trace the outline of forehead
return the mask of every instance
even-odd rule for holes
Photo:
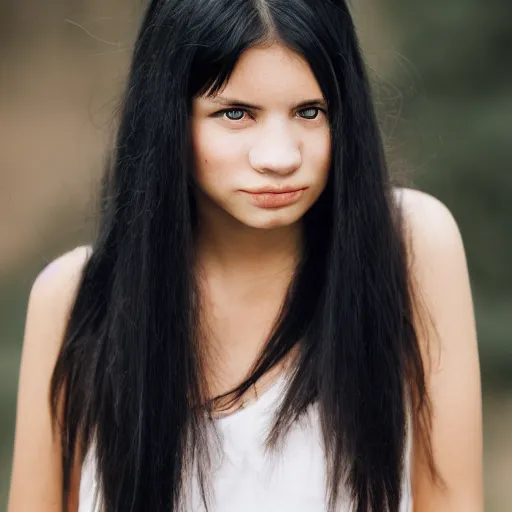
[[[243,53],[236,65],[226,85],[218,93],[226,97],[243,97],[244,101],[259,103],[266,102],[280,102],[285,100],[291,103],[300,101],[306,98],[323,98],[322,92],[306,60],[289,49],[279,45],[270,45],[272,46],[250,48]]]

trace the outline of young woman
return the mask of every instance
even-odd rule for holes
[[[233,511],[476,512],[483,511],[480,379],[473,311],[464,251],[457,225],[444,205],[424,193],[391,187],[364,66],[348,7],[343,0],[160,0],[150,2],[136,46],[123,105],[113,163],[106,174],[99,233],[91,247],[80,247],[58,258],[37,277],[30,295],[20,376],[15,448],[9,512],[87,512]]]

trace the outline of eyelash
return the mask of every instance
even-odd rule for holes
[[[231,112],[243,112],[247,114],[252,117],[250,113],[246,109],[240,108],[229,108],[231,109],[226,109],[219,111],[214,115],[218,117],[222,117]],[[309,120],[313,121],[317,119],[319,113],[325,113],[325,111],[319,107],[306,107],[298,112],[303,112],[311,110],[317,111],[317,115],[315,117],[311,118],[306,117],[302,117],[302,119]],[[243,120],[243,118],[239,119],[230,119],[229,117],[225,117],[227,120],[235,122]]]

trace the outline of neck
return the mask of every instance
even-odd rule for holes
[[[300,258],[302,247],[302,227],[299,223],[285,227],[272,229],[259,229],[248,227],[224,212],[211,208],[207,214],[199,215],[196,233],[196,262],[201,292],[204,336],[202,357],[206,363],[206,373],[209,387],[208,394],[214,396],[234,387],[243,380],[258,356],[282,305],[286,291]]]
[[[201,268],[227,278],[253,277],[257,279],[274,277],[278,274],[293,272],[299,260],[302,248],[302,227],[301,223],[279,228],[267,229],[251,228],[226,215],[222,216],[210,215],[201,219],[198,225],[196,244],[198,259]]]

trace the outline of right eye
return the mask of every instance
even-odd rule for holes
[[[244,116],[245,112],[239,108],[235,108],[230,110],[226,110],[225,114],[227,118],[232,120],[233,121],[240,121]]]
[[[244,110],[240,109],[227,109],[222,112],[222,114],[228,119],[234,121],[239,121],[243,119],[245,112]]]

